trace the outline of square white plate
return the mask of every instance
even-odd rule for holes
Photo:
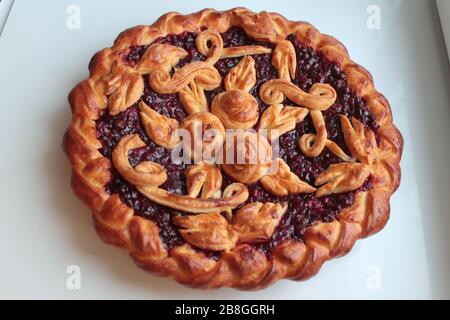
[[[139,24],[150,24],[166,11],[194,12],[206,5],[199,1],[94,1],[82,0],[33,2],[16,0],[0,39],[0,142],[0,219],[2,227],[0,234],[0,298],[138,298],[159,299],[174,298],[251,299],[370,298],[450,298],[450,252],[448,245],[450,238],[450,158],[449,129],[450,113],[449,66],[434,1],[369,0],[341,1],[272,1],[265,0],[243,1],[211,1],[206,4],[219,10],[243,5],[255,11],[267,10],[279,12],[292,20],[307,20],[324,32],[334,35],[346,45],[353,59],[372,72],[378,88],[391,102],[395,120],[405,139],[402,185],[392,199],[391,219],[384,230],[371,238],[358,242],[349,255],[326,264],[317,276],[306,282],[281,281],[268,289],[256,292],[242,292],[230,289],[203,291],[185,288],[171,280],[153,277],[137,269],[124,252],[102,243],[93,230],[89,211],[73,194],[69,186],[70,167],[61,149],[61,139],[71,117],[66,97],[71,88],[86,76],[89,59],[97,50],[111,45],[116,35],[124,29]],[[73,264],[81,269],[81,290],[71,290],[66,286],[67,268]],[[80,9],[81,29],[67,28],[68,8],[72,4]],[[381,20],[380,29],[369,29],[367,22],[379,8]]]

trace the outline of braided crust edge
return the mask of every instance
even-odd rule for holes
[[[283,278],[302,280],[309,278],[316,274],[326,260],[346,254],[358,239],[366,237],[381,230],[388,220],[390,211],[389,198],[398,187],[400,180],[400,161],[403,145],[403,138],[393,123],[390,105],[384,96],[375,89],[371,73],[351,60],[345,47],[333,37],[322,34],[309,23],[289,21],[277,13],[262,12],[257,14],[243,8],[235,8],[228,11],[220,12],[210,9],[187,15],[172,12],[164,15],[150,26],[139,26],[123,31],[115,41],[113,47],[102,50],[95,54],[89,65],[90,76],[75,87],[68,96],[72,111],[72,122],[65,135],[63,145],[72,165],[72,186],[76,195],[91,208],[95,227],[99,235],[105,242],[126,249],[137,265],[153,274],[172,277],[177,281],[188,286],[206,288],[230,287],[248,290],[261,289]],[[185,31],[199,32],[202,26],[222,33],[232,26],[237,26],[258,40],[273,42],[284,38],[292,32],[301,43],[311,47],[339,65],[346,75],[349,86],[365,99],[379,126],[379,153],[372,167],[373,189],[356,194],[353,205],[340,213],[337,220],[329,223],[319,223],[306,229],[303,243],[288,239],[273,249],[272,259],[246,244],[242,244],[230,251],[224,253],[218,261],[212,260],[188,244],[175,247],[168,252],[162,244],[157,227],[153,222],[134,215],[134,210],[122,203],[118,195],[109,195],[103,187],[111,178],[111,162],[99,153],[100,143],[96,136],[96,121],[107,106],[106,89],[103,79],[111,72],[114,63],[123,64],[121,56],[129,46],[149,44],[159,37]]]

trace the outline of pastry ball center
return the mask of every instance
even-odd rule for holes
[[[253,127],[256,123],[258,119],[259,113],[258,103],[252,95],[244,91],[233,89],[220,94],[215,98],[213,111],[222,121],[227,128],[238,128],[247,129]]]

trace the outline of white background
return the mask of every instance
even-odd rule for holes
[[[317,276],[306,282],[281,281],[268,289],[256,292],[243,292],[230,289],[207,291],[188,289],[171,280],[150,276],[135,267],[125,253],[102,243],[93,230],[89,211],[72,193],[69,186],[70,167],[61,149],[61,139],[71,117],[66,97],[71,88],[86,76],[89,59],[97,50],[111,45],[116,35],[124,29],[137,24],[150,24],[166,11],[194,12],[205,6],[203,1],[80,1],[31,1],[15,0],[0,40],[0,209],[0,298],[145,298],[154,299],[177,298],[249,299],[340,298],[450,298],[450,252],[448,248],[450,224],[450,176],[448,167],[450,162],[450,121],[449,66],[434,1],[369,0],[342,1],[275,1],[271,0],[239,1],[207,1],[208,6],[221,9],[244,5],[255,11],[266,10],[279,12],[292,20],[307,20],[324,32],[334,35],[346,45],[353,59],[371,71],[378,89],[386,95],[392,105],[395,121],[405,138],[402,185],[392,199],[391,219],[384,230],[371,238],[358,242],[349,255],[326,264]],[[66,27],[67,7],[73,3],[81,8],[81,30],[70,30]],[[66,286],[68,265],[78,265],[81,269],[81,290],[69,290]],[[381,10],[381,30],[371,30],[366,27],[368,5],[378,5]],[[372,281],[379,271],[380,286],[374,285]]]

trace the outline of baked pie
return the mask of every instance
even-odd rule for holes
[[[348,253],[357,239],[369,236],[383,228],[389,217],[389,199],[400,183],[400,162],[403,138],[393,123],[389,103],[375,88],[369,71],[351,61],[344,46],[334,38],[320,33],[309,23],[289,21],[277,13],[254,13],[242,7],[222,12],[209,9],[188,15],[167,13],[151,26],[138,26],[122,32],[112,46],[95,54],[89,65],[90,77],[78,84],[69,95],[73,118],[64,140],[64,148],[72,165],[72,185],[75,192],[91,209],[96,230],[104,242],[126,249],[139,267],[161,276],[169,276],[186,285],[205,288],[230,287],[244,289],[263,288],[282,278],[302,280],[315,275],[325,261]],[[198,137],[187,144],[181,132]]]

